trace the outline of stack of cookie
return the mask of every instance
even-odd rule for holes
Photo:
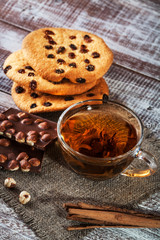
[[[32,32],[25,37],[22,44],[22,49],[11,54],[6,60],[3,67],[5,74],[14,82],[12,88],[12,96],[15,103],[21,110],[32,113],[57,111],[65,109],[74,103],[84,100],[91,99],[101,99],[104,94],[108,94],[108,87],[105,81],[102,77],[107,72],[113,61],[113,55],[111,51],[102,39],[95,35],[80,31],[58,28],[44,28]]]

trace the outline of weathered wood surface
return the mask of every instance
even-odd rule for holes
[[[111,98],[122,102],[130,107],[137,112],[142,119],[144,123],[151,131],[151,135],[159,136],[160,104],[159,64],[160,45],[159,22],[160,16],[159,12],[160,6],[160,2],[152,0],[112,0],[114,1],[104,0],[100,1],[96,0],[83,0],[79,1],[75,0],[38,0],[34,1],[30,0],[0,0],[0,66],[11,52],[18,50],[21,46],[22,39],[32,30],[42,27],[50,26],[57,27],[65,27],[82,30],[90,31],[101,36],[113,51],[115,56],[113,65],[105,77],[109,85]],[[33,232],[27,228],[27,226],[21,222],[12,209],[8,208],[6,204],[1,199],[0,206],[0,231],[3,235],[2,239],[37,239]],[[98,229],[88,233],[83,240],[100,239],[117,239],[121,240],[130,239],[152,239],[156,240],[160,239],[160,230],[129,230],[121,229],[113,230]],[[10,107],[16,107],[10,95],[11,81],[9,81],[0,68],[0,112]],[[158,211],[160,211],[159,198],[160,196],[157,194],[152,196],[149,200],[138,207]]]
[[[149,0],[143,1],[138,0],[134,1],[116,0],[111,1],[85,0],[78,1],[76,0],[35,1],[29,0],[25,1],[23,0],[19,1],[15,0],[1,1],[0,16],[2,20],[26,30],[29,31],[42,27],[50,26],[57,27],[65,27],[82,30],[90,31],[102,37],[113,51],[115,56],[114,61],[118,64],[137,71],[152,77],[159,79],[160,76],[159,71],[159,53],[160,35],[158,34],[159,28],[159,23],[160,15],[158,9],[160,5],[159,1],[153,1]],[[20,42],[21,36],[17,36],[17,42]]]

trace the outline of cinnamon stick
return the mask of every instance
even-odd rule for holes
[[[109,226],[116,227],[142,227],[155,228],[159,228],[160,226],[160,216],[156,216],[149,214],[140,213],[133,210],[131,210],[109,206],[96,206],[80,202],[77,204],[67,203],[63,205],[66,209],[68,213],[67,219],[83,222],[90,223],[94,224],[94,226],[101,225],[105,225],[105,227]]]

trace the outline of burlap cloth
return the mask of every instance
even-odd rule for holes
[[[56,142],[46,151],[44,158],[42,172],[39,174],[15,172],[0,171],[0,195],[9,206],[13,207],[25,223],[34,230],[39,238],[53,240],[55,239],[62,240],[82,239],[86,235],[86,231],[67,232],[66,227],[70,225],[75,225],[75,223],[66,220],[66,213],[62,206],[66,202],[74,202],[83,201],[87,203],[99,204],[110,204],[128,207],[134,207],[142,199],[144,199],[152,193],[159,190],[160,174],[160,169],[152,176],[145,178],[129,178],[124,176],[120,176],[106,181],[94,181],[83,178],[70,170],[64,161],[59,148]],[[145,128],[145,139],[143,142],[142,147],[155,155],[159,162],[160,150],[160,144],[152,130]],[[27,191],[31,194],[32,200],[26,205],[21,205],[18,200],[18,194],[23,190]],[[13,177],[17,182],[17,186],[14,190],[7,189],[2,185],[6,177]],[[57,122],[60,113],[50,114],[44,116]],[[116,98],[115,90],[113,86],[111,94],[111,98]],[[123,84],[126,91],[124,95],[126,100],[129,93],[127,91],[127,87]],[[118,90],[119,82],[115,81],[114,77],[114,85]],[[108,82],[111,84],[112,80],[108,78]],[[131,103],[128,100],[128,105]],[[149,119],[152,120],[152,115]],[[121,85],[120,88],[123,90]]]

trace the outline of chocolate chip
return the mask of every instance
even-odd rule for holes
[[[57,59],[57,63],[61,64],[59,65],[65,64],[65,61],[62,59]]]
[[[45,30],[45,34],[50,35],[55,35],[55,33],[53,31],[49,30]]]
[[[15,90],[17,94],[21,94],[21,93],[25,92],[24,88],[23,88],[19,86],[18,85],[15,89]]]
[[[95,67],[96,66],[89,64],[91,65],[89,65],[85,68],[89,71],[94,71]]]
[[[36,93],[34,92],[29,95],[34,98],[38,98],[40,96]]]
[[[67,101],[75,100],[74,99],[74,97],[72,96],[66,96],[64,100]]]
[[[21,69],[17,71],[20,73],[23,74],[25,73],[25,70],[23,69]]]
[[[9,65],[5,67],[4,71],[5,75],[12,67],[13,66]]]
[[[76,39],[76,36],[73,36],[73,35],[68,38],[72,39]]]
[[[84,40],[88,43],[92,42],[93,41],[89,35],[85,35],[84,38]]]
[[[33,104],[32,103],[30,107],[31,109],[34,108],[38,106],[34,103]]]
[[[30,90],[35,90],[37,87],[37,82],[34,80],[32,80],[29,85],[29,87],[32,89]]]
[[[34,69],[30,66],[25,66],[25,70],[26,69],[34,71]]]
[[[57,53],[57,54],[62,53],[64,53],[66,49],[64,49],[66,48],[62,46],[58,48]]]
[[[82,78],[77,78],[76,81],[78,83],[85,83],[86,81],[86,79]]]
[[[53,45],[54,45],[58,44],[52,39],[49,39],[49,43]]]
[[[47,46],[44,46],[47,50],[52,49],[54,48],[50,45],[45,45]]]
[[[56,57],[52,54],[50,54],[46,57],[49,58],[54,58]]]
[[[68,54],[68,57],[72,59],[76,58],[75,57],[75,54],[71,52],[71,53]]]
[[[54,39],[50,36],[46,34],[44,37],[44,38],[48,40],[52,40]]]
[[[89,59],[85,59],[84,62],[86,63],[90,63]]]
[[[103,95],[102,99],[103,103],[107,103],[109,98],[107,94],[103,94]]]
[[[49,102],[44,102],[44,104],[43,105],[47,107],[51,106],[53,104]]]
[[[89,51],[85,45],[81,45],[80,52],[83,53],[87,53]]]
[[[62,69],[57,69],[54,71],[58,74],[64,73],[64,70]]]
[[[99,58],[100,56],[101,55],[97,52],[93,52],[92,55],[93,58]]]
[[[31,76],[35,76],[35,74],[31,72],[28,73],[29,78]]]
[[[70,63],[69,66],[74,68],[78,67],[76,65],[76,63],[72,62],[74,63]]]
[[[78,48],[73,44],[71,44],[69,45],[72,50],[76,50]]]
[[[88,97],[92,97],[96,94],[92,93],[89,93],[85,95]]]

